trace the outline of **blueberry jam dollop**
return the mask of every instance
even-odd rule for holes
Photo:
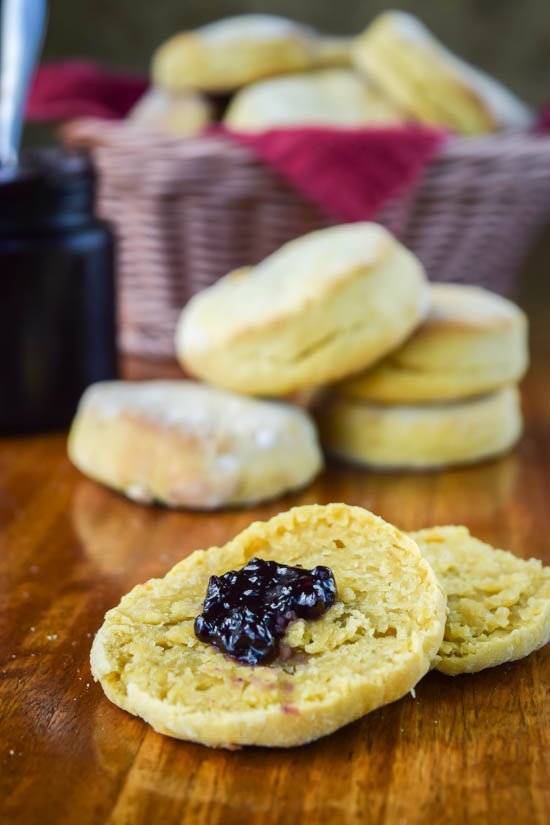
[[[253,557],[242,569],[210,578],[202,612],[194,621],[195,634],[200,641],[212,644],[231,657],[246,665],[266,664],[274,660],[279,652],[279,644],[289,624],[298,619],[317,619],[336,601],[336,585],[332,571],[327,566],[318,566],[310,570]]]

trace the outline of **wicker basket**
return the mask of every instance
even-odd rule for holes
[[[118,239],[118,278],[121,350],[128,353],[160,357],[173,355],[173,334],[179,312],[189,297],[232,269],[258,261],[290,239],[334,222],[254,158],[249,150],[218,137],[181,139],[138,131],[129,125],[82,124],[69,134],[70,142],[91,147],[99,173],[99,213],[113,225]],[[514,295],[520,262],[550,214],[550,138],[504,134],[477,138],[453,138],[427,170],[420,184],[385,205],[376,217],[421,258],[432,280],[481,284],[502,294]]]

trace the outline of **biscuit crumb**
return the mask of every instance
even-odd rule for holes
[[[422,553],[433,568],[447,594],[449,611],[444,637],[435,667],[448,675],[473,672],[522,658],[546,643],[550,637],[550,567],[545,567],[536,559],[525,560],[503,550],[496,549],[472,536],[465,526],[439,526],[412,533]]]

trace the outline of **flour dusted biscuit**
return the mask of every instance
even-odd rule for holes
[[[441,643],[446,615],[445,598],[433,572],[412,539],[362,508],[334,504],[297,507],[266,522],[255,522],[225,546],[192,553],[164,577],[136,587],[107,616],[93,643],[91,661],[94,678],[100,681],[109,700],[146,720],[159,732],[213,746],[263,745],[283,747],[302,744],[327,734],[380,706],[402,697],[426,673]],[[283,641],[286,654],[267,665],[245,666],[195,637],[193,622],[201,610],[210,576],[241,568],[253,557],[310,569],[322,564],[333,570],[338,600],[316,621],[298,620],[289,626]]]
[[[392,403],[445,401],[483,394],[519,380],[524,374],[528,364],[527,318],[518,305],[482,288],[455,284],[432,284],[430,288],[430,311],[425,321],[405,343],[368,371],[342,383],[339,387],[340,392],[353,398]]]
[[[450,127],[462,134],[476,134],[490,132],[507,127],[528,128],[532,121],[532,115],[527,106],[493,78],[461,60],[445,48],[417,18],[404,12],[390,11],[380,15],[356,40],[352,48],[353,61],[395,104],[421,121],[430,124]]]
[[[286,244],[259,264],[230,274],[191,299],[182,312],[176,335],[176,348],[179,359],[189,372],[211,383],[247,394],[277,396],[336,380],[366,367],[400,344],[422,320],[427,309],[427,280],[420,262],[382,226],[372,223],[356,223],[333,227],[308,234]]]
[[[289,405],[246,398],[188,381],[120,382],[99,383],[89,388],[83,396],[69,435],[69,457],[81,471],[136,500],[145,503],[156,501],[169,505],[205,509],[252,503],[275,497],[309,482],[321,468],[322,460],[313,424],[304,411]]]
[[[211,123],[213,117],[212,108],[206,98],[196,92],[188,90],[172,94],[158,88],[151,88],[142,96],[128,114],[129,119],[135,123],[157,131],[180,135],[191,135],[196,134]]]
[[[458,464],[467,464],[499,455],[512,447],[521,436],[522,424],[518,390],[514,387],[509,387],[487,395],[462,401],[420,405],[389,405],[351,399],[335,394],[326,399],[319,410],[318,418],[323,446],[331,454],[358,463],[381,469],[426,469]]]
[[[239,131],[250,132],[274,128],[303,125],[359,126],[376,123],[399,123],[403,121],[403,115],[375,89],[350,70],[337,68],[273,78],[244,88],[236,94],[226,113],[225,120],[227,125]]]
[[[266,77],[311,69],[317,66],[349,64],[350,43],[348,38],[323,38],[312,28],[275,15],[249,14],[222,19],[194,30],[174,35],[158,49],[153,59],[152,74],[157,85],[170,91],[192,88],[207,92],[228,92]]]
[[[473,537],[465,527],[445,526],[425,529],[411,534],[419,546],[422,553],[433,568],[447,596],[449,613],[443,642],[436,660],[436,668],[449,675],[477,671],[523,657],[550,641],[550,567],[545,567],[537,559],[523,560],[508,552],[497,549]]]

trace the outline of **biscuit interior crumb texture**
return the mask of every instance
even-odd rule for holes
[[[214,746],[232,747],[247,744],[289,746],[317,739],[383,704],[404,696],[427,671],[442,641],[445,618],[445,598],[433,572],[409,537],[364,509],[335,504],[298,507],[262,523],[257,521],[225,546],[195,552],[161,578],[136,587],[108,615],[94,642],[91,659],[94,677],[100,681],[108,697],[119,706],[144,718],[160,732]],[[193,621],[201,609],[210,576],[243,567],[252,556],[310,568],[323,564],[333,569],[339,599],[318,621],[297,621],[290,626],[283,640],[284,655],[268,666],[247,667],[225,656],[214,647],[200,642],[194,634]]]
[[[430,528],[411,534],[434,570],[447,594],[449,614],[444,638],[436,663],[437,669],[450,675],[477,671],[509,661],[521,658],[545,644],[550,639],[550,567],[545,567],[537,559],[523,560],[508,552],[494,548],[473,537],[465,527],[446,526]]]

